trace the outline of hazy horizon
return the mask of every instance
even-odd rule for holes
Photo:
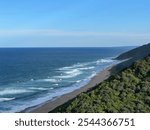
[[[137,46],[139,45],[135,46],[130,45],[132,46],[127,45],[129,46],[96,46],[98,47],[94,46],[71,46],[73,47],[69,46],[60,46],[56,47],[58,46],[52,46],[48,47],[44,46],[46,47],[40,46],[31,47],[29,46],[30,47],[25,46],[19,47],[20,46],[12,47],[0,47],[1,48],[117,48],[121,47],[119,48],[126,47],[139,47]],[[145,45],[145,44],[144,43],[144,45]]]

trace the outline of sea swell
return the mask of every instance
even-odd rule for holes
[[[11,85],[13,86],[22,86],[20,87],[11,87],[6,89],[0,90],[0,103],[4,103],[8,102],[12,101],[11,102],[7,107],[9,108],[6,110],[0,110],[0,112],[16,112],[26,109],[24,108],[35,106],[40,104],[46,101],[62,95],[73,91],[87,84],[91,79],[93,77],[99,72],[105,68],[111,65],[116,63],[116,61],[109,59],[97,59],[99,60],[89,62],[81,63],[74,64],[70,66],[67,66],[56,69],[57,75],[49,76],[44,79],[34,79],[34,77],[29,81],[25,83],[19,83]],[[24,100],[26,99],[21,100],[21,96],[19,101],[16,97],[19,95],[23,95],[27,93],[29,97],[34,97],[29,100]],[[36,94],[37,96],[35,97],[32,95]]]

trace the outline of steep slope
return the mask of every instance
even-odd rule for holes
[[[147,56],[147,57],[134,63],[130,67],[125,69],[117,74],[104,81],[98,85],[93,89],[85,93],[83,93],[78,96],[74,99],[59,107],[52,111],[53,112],[69,112],[78,113],[76,112],[83,113],[81,112],[88,113],[95,113],[104,112],[108,113],[112,112],[134,112],[138,113],[141,112],[143,113],[150,112],[150,56]],[[135,54],[135,50],[131,51],[133,55],[133,51]]]
[[[139,60],[149,55],[150,53],[150,43],[145,45],[144,45],[131,50],[124,53],[120,55],[116,58],[114,59],[119,60],[125,60],[125,61],[117,65],[112,68],[112,73],[114,74],[122,70],[123,69],[124,69],[130,66],[135,62],[138,60]]]
[[[144,45],[131,50],[120,55],[116,58],[118,60],[122,60],[131,58],[132,59],[138,59],[148,56],[150,53],[150,43],[145,45]]]

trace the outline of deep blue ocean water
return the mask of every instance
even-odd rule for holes
[[[0,48],[0,112],[15,112],[23,110],[26,108],[34,106],[42,103],[55,97],[60,96],[64,94],[72,91],[88,83],[92,77],[106,67],[117,62],[111,59],[126,51],[134,47],[114,47],[112,48]]]

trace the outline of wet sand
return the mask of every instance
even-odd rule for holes
[[[28,108],[20,112],[25,113],[47,113],[53,110],[57,107],[64,104],[65,103],[79,95],[80,93],[85,92],[94,87],[98,84],[105,80],[106,79],[111,75],[111,71],[109,70],[111,70],[113,66],[111,66],[100,72],[95,76],[94,76],[88,84],[78,89],[74,90],[74,91],[63,95],[59,97],[57,97],[52,100],[50,100],[40,105],[34,107]]]

